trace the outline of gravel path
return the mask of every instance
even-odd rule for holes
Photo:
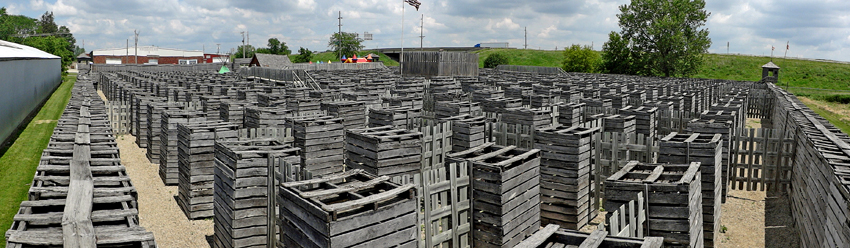
[[[135,143],[136,137],[129,135],[120,135],[116,141],[119,148],[121,161],[138,193],[138,203],[140,226],[153,233],[158,247],[168,248],[177,247],[211,247],[206,237],[214,235],[214,224],[212,219],[198,220],[189,220],[179,207],[175,198],[178,193],[178,186],[165,186],[159,176],[157,164],[150,163],[145,154],[146,150],[141,148]],[[98,91],[102,100],[107,101],[102,92]]]
[[[158,174],[158,165],[150,163],[145,156],[145,150],[138,147],[135,143],[135,137],[131,135],[123,135],[118,137],[117,141],[122,162],[138,192],[139,212],[140,224],[149,231],[153,232],[158,247],[168,248],[173,247],[211,247],[205,238],[214,234],[212,219],[200,220],[189,220],[182,211],[175,200],[178,190],[177,186],[165,186]]]

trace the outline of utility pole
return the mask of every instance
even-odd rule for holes
[[[127,39],[126,42],[126,52],[125,59],[126,59],[128,63],[129,61],[129,39]],[[123,64],[123,60],[122,58],[122,62]]]
[[[134,30],[135,38],[135,45],[134,50],[135,48],[134,63],[137,64],[138,64],[138,39],[140,32],[136,30]]]
[[[249,31],[246,31],[247,43],[248,46],[250,46],[250,35]],[[249,52],[253,52],[254,51],[250,48],[252,47],[247,47],[248,50],[249,48]]]
[[[242,45],[243,60],[245,57],[245,32],[243,31],[239,33],[241,34],[243,39],[242,41],[243,47]]]
[[[421,17],[420,32],[420,51],[423,51],[423,41],[425,36],[423,35],[424,25],[424,15],[423,13]]]
[[[527,49],[527,27],[525,27],[524,31],[525,35],[524,36],[525,38],[524,49]]]
[[[341,25],[341,20],[343,19],[341,16],[341,11],[339,11],[338,14],[338,35],[336,43],[337,43],[338,54],[338,58],[342,58],[341,40],[342,38],[341,31],[342,23]]]

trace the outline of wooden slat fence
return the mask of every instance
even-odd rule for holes
[[[648,214],[647,216],[646,201],[645,203],[643,192],[639,192],[636,200],[629,201],[627,204],[620,205],[619,209],[615,210],[611,216],[606,222],[608,223],[609,236],[627,237],[644,238],[644,227],[646,224]]]
[[[534,143],[534,127],[527,125],[508,124],[501,122],[487,122],[485,128],[485,136],[488,142],[493,142],[497,145],[502,146],[510,146],[512,145],[524,149],[533,149]]]
[[[429,77],[432,76],[478,76],[479,72],[478,61],[478,54],[462,52],[407,52],[403,54],[403,75],[416,75]]]
[[[733,161],[730,166],[729,175],[730,188],[734,189],[752,191],[771,191],[777,189],[786,189],[790,187],[792,165],[797,143],[792,133],[777,129],[749,128],[736,137],[737,146],[733,151]]]
[[[276,156],[270,156],[268,159],[268,171],[274,173],[269,173],[268,180],[270,187],[268,187],[268,213],[277,213],[275,214],[268,214],[268,244],[272,244],[276,247],[280,248],[284,247],[282,242],[283,238],[283,218],[277,210],[280,208],[280,204],[283,199],[278,196],[279,187],[280,183],[301,181],[313,179],[312,173],[302,167],[298,164],[292,164],[284,160],[284,157]]]

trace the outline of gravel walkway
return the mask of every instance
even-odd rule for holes
[[[138,203],[140,226],[153,233],[158,247],[168,248],[177,247],[212,247],[208,241],[214,234],[214,223],[212,219],[198,220],[189,220],[179,207],[175,198],[178,193],[178,186],[165,186],[159,176],[157,164],[153,164],[146,158],[145,151],[135,143],[136,137],[129,135],[120,135],[116,140],[120,153],[121,161],[138,193]],[[102,100],[107,101],[102,92],[98,91]]]
[[[138,192],[139,211],[140,225],[154,234],[158,247],[168,248],[173,247],[210,247],[206,237],[214,234],[212,219],[200,220],[189,220],[182,211],[175,200],[178,190],[177,186],[165,186],[158,174],[158,165],[150,163],[145,156],[145,150],[138,147],[135,143],[135,137],[131,135],[122,135],[117,138],[118,145],[122,162]]]

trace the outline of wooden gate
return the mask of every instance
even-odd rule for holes
[[[730,188],[734,189],[752,191],[772,191],[778,189],[786,189],[790,188],[791,173],[796,147],[793,133],[777,129],[750,128],[744,129],[733,141],[733,158],[728,171]]]

